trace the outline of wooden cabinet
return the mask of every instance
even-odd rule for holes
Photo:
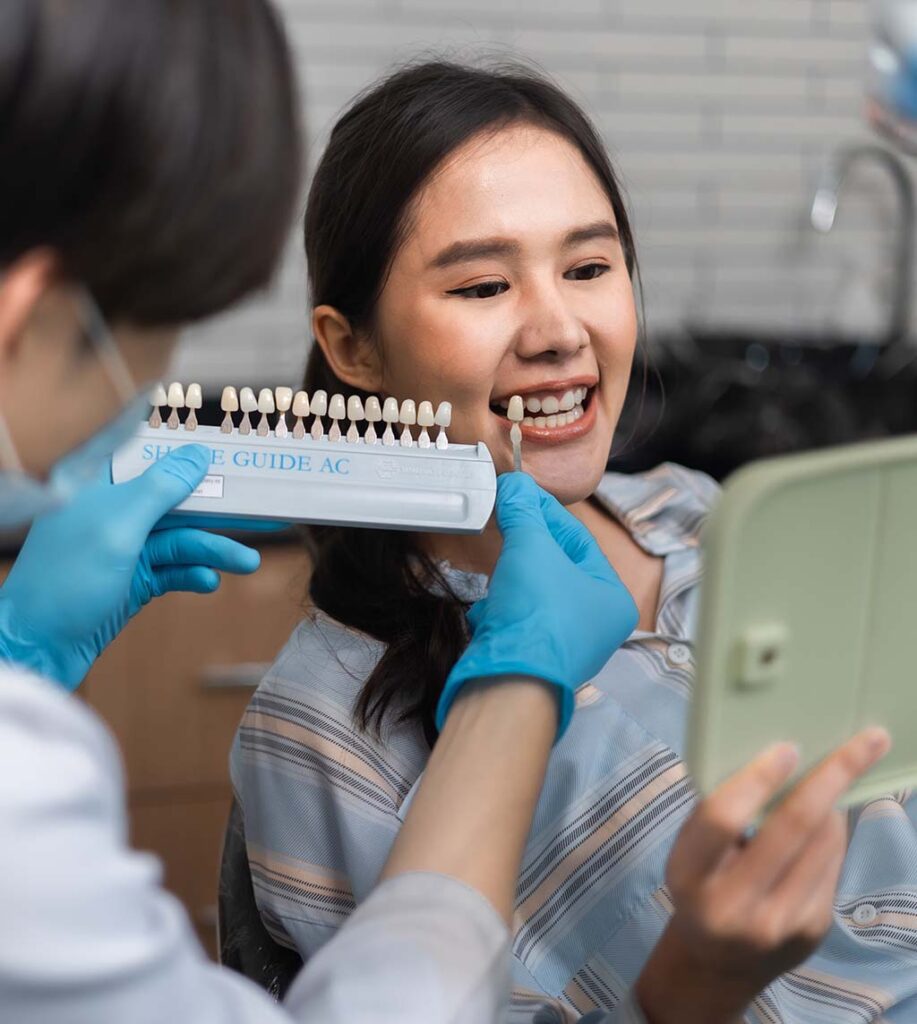
[[[150,603],[97,662],[80,692],[113,729],[122,750],[126,767],[133,844],[163,858],[166,885],[184,902],[206,949],[215,956],[215,913],[219,854],[231,797],[227,759],[234,732],[253,689],[303,614],[309,568],[301,547],[296,543],[264,545],[261,569],[251,577],[224,576],[219,592],[212,595],[171,594]]]

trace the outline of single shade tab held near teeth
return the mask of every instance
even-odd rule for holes
[[[521,444],[522,440],[522,434],[520,424],[524,418],[525,410],[523,399],[518,395],[513,395],[510,400],[508,408],[508,418],[512,423],[510,434],[513,451],[513,463],[514,471],[519,472],[522,468]]]

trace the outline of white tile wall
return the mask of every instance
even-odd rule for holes
[[[853,323],[864,335],[882,328],[889,275],[889,238],[898,218],[884,174],[864,168],[850,183],[834,235],[816,239],[805,228],[805,213],[819,169],[836,145],[870,136],[860,119],[870,0],[313,0],[278,0],[288,23],[302,79],[313,163],[330,123],[352,95],[395,62],[427,51],[463,58],[520,53],[539,62],[575,95],[599,124],[627,184],[644,271],[650,335],[693,323],[767,330],[814,331]],[[308,341],[303,260],[297,226],[282,273],[270,295],[187,335],[176,373],[215,388],[228,381],[255,385],[299,379]]]

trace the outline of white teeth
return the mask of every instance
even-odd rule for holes
[[[523,418],[522,423],[523,426],[534,426],[534,420],[532,416],[527,416]]]
[[[400,437],[400,443],[402,447],[413,447],[413,442],[410,427],[416,423],[417,419],[416,406],[414,400],[404,400],[400,408],[399,419],[404,428]]]
[[[435,443],[437,448],[442,450],[448,448],[448,439],[445,430],[451,426],[452,416],[452,407],[450,402],[441,402],[436,409],[434,420],[435,424],[440,427]]]
[[[557,415],[550,415],[546,417],[546,423],[547,427],[557,427]]]
[[[393,397],[389,397],[385,399],[382,410],[382,419],[387,425],[382,437],[382,444],[389,446],[393,446],[396,442],[392,424],[398,422],[399,412],[399,408],[397,400]]]
[[[542,416],[538,416],[534,418],[534,425],[539,428],[544,428],[546,425],[546,417]]]
[[[516,423],[521,422],[524,416],[524,403],[520,395],[513,395],[508,404],[508,419],[512,422]]]
[[[568,389],[564,394],[560,400],[559,406],[560,410],[565,412],[570,410],[574,407],[575,401],[574,391]]]
[[[258,403],[253,391],[250,387],[243,387],[239,395],[240,401],[240,406],[243,413],[249,413],[257,411]]]
[[[177,382],[170,383],[167,395],[167,403],[172,410],[168,419],[167,424],[169,429],[177,429],[180,424],[180,420],[178,409],[184,407],[184,390],[181,384]]]
[[[541,400],[534,397],[530,397],[526,399],[525,406],[527,411],[533,413],[537,413],[541,411]]]
[[[273,413],[275,410],[274,396],[272,390],[268,388],[264,388],[259,392],[257,410],[263,414]]]
[[[368,425],[364,433],[364,442],[368,444],[376,444],[378,441],[378,436],[374,424],[381,421],[382,417],[382,410],[378,397],[374,396],[370,396],[365,403],[365,415]]]
[[[239,408],[239,398],[235,387],[231,386],[227,386],[223,390],[221,398],[221,410],[227,413],[231,413],[238,412]]]
[[[559,410],[559,401],[554,395],[545,397],[542,401],[542,411],[547,415],[556,414]]]
[[[276,408],[279,413],[285,413],[291,409],[293,397],[293,392],[291,388],[287,387],[277,387],[275,390]]]
[[[428,401],[424,401],[419,404],[417,415],[417,422],[421,427],[428,428],[435,424],[435,417],[432,403]]]
[[[328,404],[327,393],[323,390],[318,390],[313,394],[310,406],[310,413],[314,416],[324,416],[327,414]]]

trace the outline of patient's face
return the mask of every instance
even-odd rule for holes
[[[515,126],[475,139],[458,150],[425,186],[412,207],[407,234],[380,299],[375,326],[383,359],[382,388],[399,398],[453,402],[452,441],[487,443],[499,472],[512,468],[512,452],[504,404],[515,393],[526,398],[526,420],[523,426],[523,466],[538,482],[568,504],[592,493],[603,471],[625,394],[637,336],[634,296],[609,199],[578,150],[560,136],[532,126]]]

